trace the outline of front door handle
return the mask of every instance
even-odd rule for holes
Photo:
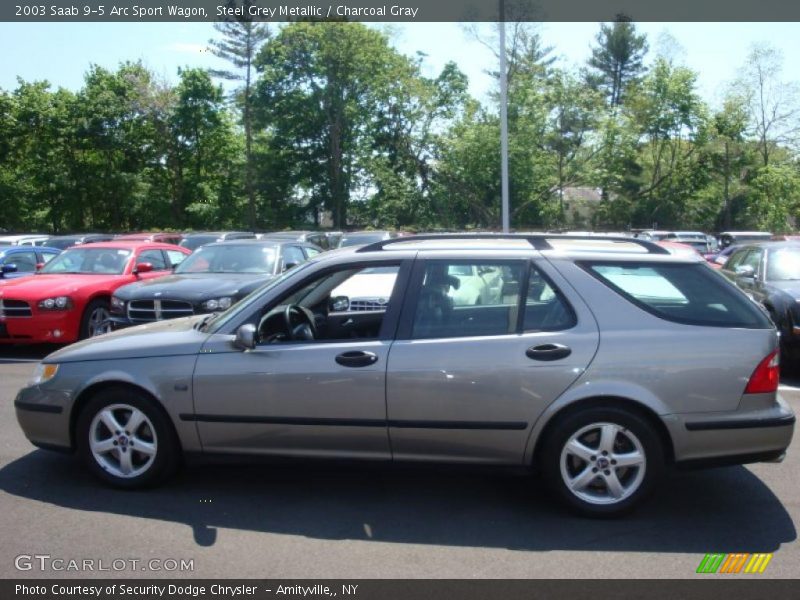
[[[562,359],[568,357],[571,353],[571,349],[566,345],[549,343],[537,346],[531,347],[526,350],[526,356],[532,360],[545,361],[553,361]]]
[[[378,361],[378,356],[374,353],[363,351],[351,351],[340,354],[335,357],[335,361],[340,365],[348,367],[362,367],[372,365]]]

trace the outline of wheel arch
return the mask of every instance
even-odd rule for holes
[[[673,440],[664,422],[652,408],[641,402],[623,396],[607,395],[598,395],[579,399],[563,406],[550,415],[542,426],[534,444],[530,463],[535,469],[539,469],[544,445],[556,425],[569,416],[586,409],[599,407],[616,408],[628,411],[643,418],[652,425],[662,443],[664,454],[668,464],[673,464],[675,459]]]
[[[109,379],[92,383],[81,391],[76,398],[72,407],[69,424],[70,446],[74,452],[77,447],[77,425],[81,414],[90,400],[103,391],[116,388],[129,390],[142,395],[151,401],[155,409],[160,412],[168,424],[179,446],[183,452],[183,444],[172,419],[164,406],[152,392],[144,387],[131,382],[117,379]]]

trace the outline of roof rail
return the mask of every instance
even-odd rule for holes
[[[363,246],[356,251],[360,253],[379,251],[392,244],[422,241],[491,239],[526,240],[535,250],[549,250],[554,249],[548,240],[574,240],[593,241],[634,244],[644,248],[650,254],[657,254],[666,255],[670,254],[669,250],[653,242],[633,237],[586,235],[564,234],[513,234],[491,233],[464,233],[462,234],[429,234],[405,236],[383,240]]]

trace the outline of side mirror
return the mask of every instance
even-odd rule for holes
[[[737,277],[744,278],[749,278],[751,279],[755,277],[755,269],[750,265],[741,265],[736,267],[734,272]]]
[[[44,267],[46,263],[42,262],[38,263],[36,263],[35,267],[36,271],[40,271]]]
[[[299,263],[291,262],[287,262],[289,263],[285,263],[284,266],[283,270],[286,271],[298,266]]]
[[[12,263],[13,264],[6,264],[2,266],[2,270],[0,272],[0,276],[3,276],[8,273],[14,273],[18,271],[17,265]]]
[[[349,308],[349,298],[346,296],[336,296],[330,298],[329,303],[329,312],[346,312]]]
[[[247,323],[238,328],[235,335],[234,344],[238,349],[245,351],[255,349],[257,341],[257,333],[255,325]]]
[[[138,263],[135,267],[133,273],[137,275],[142,273],[153,272],[153,264],[145,262],[143,263]]]

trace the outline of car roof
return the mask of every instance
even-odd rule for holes
[[[59,253],[63,250],[56,248],[45,246],[22,246],[12,245],[8,246],[4,245],[0,247],[0,254],[10,254],[28,251],[32,251],[51,252]]]
[[[69,250],[80,249],[78,250],[93,249],[127,249],[132,250],[144,248],[147,249],[157,249],[174,250],[179,247],[182,251],[187,249],[175,245],[161,242],[154,242],[139,240],[134,240],[117,239],[110,241],[98,242],[87,245],[82,245],[78,247],[69,248]]]

